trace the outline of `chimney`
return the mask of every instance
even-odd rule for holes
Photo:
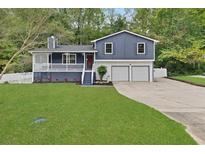
[[[56,38],[53,36],[49,37],[48,37],[47,41],[48,41],[47,47],[49,48],[47,49],[55,49],[56,48],[58,44],[57,43],[57,38]]]

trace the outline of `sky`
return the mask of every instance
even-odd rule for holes
[[[115,11],[120,14],[123,15],[127,12],[125,12],[125,8],[116,8]],[[133,13],[133,10],[135,9],[131,9],[132,11],[127,14],[126,14],[126,18],[128,21],[132,19],[131,15],[132,17]]]
[[[122,15],[125,13],[124,8],[116,8],[116,12]]]

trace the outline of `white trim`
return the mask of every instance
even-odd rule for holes
[[[94,58],[93,65],[95,63],[96,59],[96,53],[94,53]]]
[[[99,52],[97,50],[89,51],[62,51],[58,50],[60,51],[52,50],[54,51],[29,51],[29,53],[94,53]]]
[[[145,42],[137,42],[137,54],[145,54]],[[140,44],[143,44],[144,46],[144,52],[143,53],[139,53],[138,48],[139,43]]]
[[[107,60],[101,59],[95,60],[97,63],[98,61],[101,62],[142,62],[146,61],[144,62],[150,61],[154,61],[154,59],[150,59],[144,60],[146,59],[142,60],[130,59],[127,60],[123,59],[125,60],[113,59],[105,59]]]
[[[93,40],[90,42],[95,42],[109,37],[122,33],[122,32],[126,32],[136,36],[138,36],[146,39],[149,40],[156,42],[160,42],[158,40],[152,39],[150,38],[136,33],[128,31],[129,30],[123,30],[118,32],[102,37],[98,39]]]
[[[49,68],[49,54],[47,54],[47,71]]]
[[[77,57],[75,53],[65,53],[63,54],[62,55],[62,64],[65,64],[65,63],[63,63],[63,56],[66,55],[66,65],[67,64],[77,64]],[[70,63],[70,56],[73,55],[75,56],[75,63]],[[69,60],[68,58],[69,55]]]
[[[96,42],[94,42],[94,49],[96,49]]]
[[[104,45],[104,54],[113,54],[113,42],[105,42]],[[107,53],[106,50],[106,46],[107,44],[111,44],[111,53]]]
[[[83,69],[81,77],[81,83],[82,85],[84,81],[85,69],[85,53],[83,53],[84,57]]]
[[[85,53],[83,54],[84,56],[84,65],[86,61]]]
[[[82,70],[83,71],[78,70],[70,71],[65,70],[67,71],[63,70],[51,70],[47,71],[40,71],[41,72],[72,72],[70,73],[75,72],[80,72],[80,73],[84,71]],[[39,72],[39,71],[34,71],[36,72],[32,72],[34,73]]]
[[[132,69],[132,65],[130,63],[129,68],[129,82],[133,81],[132,80],[132,71],[131,73]]]
[[[92,72],[92,70],[85,70],[85,72]]]

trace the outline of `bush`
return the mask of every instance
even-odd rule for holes
[[[22,55],[18,57],[18,60],[9,65],[7,69],[6,73],[18,73],[27,72],[31,72],[32,70],[32,64],[31,57],[26,55]]]
[[[107,73],[107,69],[106,66],[101,65],[101,66],[98,67],[97,70],[100,77],[101,82],[103,78],[103,76]]]
[[[205,53],[205,51],[197,47],[197,49],[194,45],[192,48],[180,49],[168,49],[161,51],[161,54],[157,57],[157,61],[155,62],[155,66],[159,67],[163,67],[167,68],[168,74],[170,76],[181,75],[198,74],[202,74],[205,70],[205,60],[203,57],[203,56]]]
[[[196,75],[202,75],[203,74],[203,70],[202,69],[198,69],[194,71],[193,74]]]

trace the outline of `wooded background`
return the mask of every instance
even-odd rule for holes
[[[0,70],[2,73],[9,72],[24,72],[31,71],[31,56],[27,51],[34,48],[42,47],[46,47],[47,37],[53,35],[59,38],[59,44],[90,44],[90,41],[115,32],[126,29],[161,41],[157,44],[156,51],[156,58],[155,67],[166,67],[170,75],[193,73],[202,73],[205,69],[205,9],[123,9],[123,12],[120,12],[115,9],[90,9],[81,8],[77,9],[0,9]]]

